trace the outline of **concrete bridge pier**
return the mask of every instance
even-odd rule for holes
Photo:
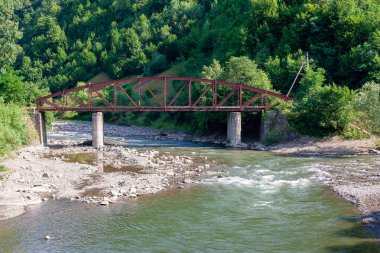
[[[27,109],[29,116],[33,123],[35,129],[38,136],[38,140],[40,144],[44,147],[48,146],[47,145],[47,138],[46,125],[46,121],[45,112],[40,112],[35,109],[37,108],[27,108]]]
[[[227,133],[227,141],[232,145],[236,145],[241,143],[241,112],[229,112],[228,114]]]
[[[92,146],[95,147],[100,147],[104,145],[104,121],[103,112],[97,112],[92,114]]]

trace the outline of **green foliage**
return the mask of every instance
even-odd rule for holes
[[[329,85],[311,91],[303,100],[296,104],[292,112],[289,116],[290,121],[299,132],[305,134],[316,136],[324,136],[332,134],[339,134],[343,132],[351,121],[353,117],[353,112],[351,102],[354,98],[354,93],[346,87],[340,87],[336,85]]]
[[[1,27],[12,35],[7,40],[15,50],[0,50],[3,53],[9,53],[13,57],[0,57],[0,59],[14,63],[21,51],[17,44],[21,36],[20,30],[24,31],[24,36],[19,43],[25,50],[17,64],[27,81],[46,83],[54,91],[70,88],[71,84],[87,80],[100,71],[107,71],[114,79],[132,74],[140,74],[143,70],[147,76],[158,73],[177,61],[185,61],[187,69],[185,74],[196,76],[202,72],[202,66],[207,65],[214,59],[218,59],[232,81],[246,82],[246,76],[254,72],[256,77],[251,76],[252,85],[262,86],[270,80],[274,89],[286,93],[302,62],[307,50],[316,65],[311,67],[315,73],[306,73],[303,84],[309,82],[305,79],[319,78],[322,74],[316,66],[324,70],[323,76],[330,83],[344,84],[350,87],[360,88],[362,84],[370,80],[379,81],[380,10],[378,2],[374,0],[349,0],[344,3],[334,0],[319,1],[315,0],[285,1],[264,0],[208,1],[203,0],[137,1],[112,0],[102,1],[75,0],[55,1],[13,1],[13,5],[7,4],[11,1],[2,0],[6,10]],[[227,66],[237,65],[232,68],[241,72],[232,73]],[[249,59],[253,61],[246,66],[242,63]],[[18,18],[13,13],[16,8]],[[233,56],[240,58],[234,62]],[[17,19],[20,23],[20,28],[17,27]],[[265,74],[258,70],[264,70]]]
[[[352,140],[359,139],[367,139],[371,137],[368,133],[367,131],[351,126],[350,124],[343,132],[342,134],[344,138]]]
[[[375,149],[380,150],[380,139],[377,139],[375,143]]]
[[[13,102],[19,104],[24,104],[26,103],[27,95],[27,91],[25,83],[23,82],[23,78],[17,75],[17,72],[9,69],[5,72],[6,73],[0,74],[0,96],[6,104],[7,103]]]
[[[319,68],[315,71],[311,68],[310,68],[305,71],[305,74],[301,80],[297,89],[296,95],[297,99],[302,100],[302,98],[306,97],[308,93],[312,91],[312,90],[321,89],[322,86],[325,80],[325,70],[321,68]]]
[[[17,7],[21,7],[21,3],[16,5],[17,0],[12,4],[13,1],[4,0],[0,0],[0,72],[3,71],[5,66],[9,66],[15,63],[17,57],[22,51],[22,46],[18,45],[18,41],[22,36],[22,32],[19,30],[17,18],[14,12]]]
[[[222,77],[223,72],[224,74],[224,69],[221,65],[219,61],[215,59],[213,59],[213,61],[211,65],[207,66],[203,66],[203,71],[201,72],[201,76],[204,78],[212,80],[220,80]]]
[[[239,83],[254,87],[268,90],[272,90],[272,86],[269,79],[267,75],[263,70],[259,69],[256,63],[252,60],[245,56],[240,57],[231,57],[227,62],[225,67],[222,67],[219,61],[214,59],[211,65],[207,66],[203,66],[203,71],[201,72],[201,76],[208,79],[213,79],[227,81],[235,83]]]
[[[12,101],[19,104],[33,104],[36,97],[46,94],[48,88],[53,92],[74,87],[77,82],[86,82],[99,71],[106,71],[113,79],[133,75],[154,75],[167,69],[173,64],[182,64],[186,69],[180,73],[187,76],[201,76],[211,79],[225,80],[286,93],[304,59],[305,51],[311,55],[310,68],[302,73],[294,88],[292,95],[299,103],[295,105],[293,116],[300,119],[301,111],[317,111],[311,104],[328,106],[333,99],[322,92],[331,88],[322,87],[324,82],[360,89],[368,81],[380,82],[380,6],[377,0],[349,0],[345,1],[329,0],[320,1],[314,0],[283,1],[269,0],[240,0],[230,1],[196,0],[137,1],[117,0],[94,1],[84,0],[46,0],[42,1],[0,0],[0,95],[7,102]],[[142,123],[157,120],[174,120],[175,124],[188,125],[200,132],[208,132],[214,125],[220,130],[225,116],[219,113],[214,114],[202,113],[190,116],[185,113],[177,113],[175,117],[166,118],[160,114],[144,114],[143,118],[137,117]],[[375,133],[379,129],[377,115],[368,106],[372,103],[362,104],[355,99],[355,110],[359,112],[355,117],[354,123]],[[327,113],[317,114],[314,119],[320,123],[315,132],[321,130],[323,135],[332,132],[340,132],[343,124]],[[351,118],[351,108],[345,108],[347,115]],[[9,71],[9,66],[20,72]],[[372,112],[369,116],[364,115],[367,110]],[[210,103],[206,98],[201,103]],[[362,89],[357,96],[366,92]],[[109,96],[114,95],[107,91]]]
[[[373,82],[369,82],[364,84],[362,88],[357,91],[353,105],[355,110],[355,124],[375,134],[380,135],[380,84]]]
[[[24,77],[19,75],[19,71],[15,71],[9,68],[2,74],[0,74],[0,98],[2,98],[5,103],[10,103],[10,102],[26,106],[35,105],[36,98],[46,95],[50,92],[45,87],[44,89],[40,87],[40,85],[33,83],[24,81]]]
[[[254,87],[270,90],[273,88],[266,73],[260,69],[258,67],[256,63],[247,57],[243,56],[241,57],[232,57],[227,61],[225,70],[223,74],[221,75],[222,79],[228,81],[236,83],[240,83],[248,85]]]
[[[278,133],[280,132],[273,130],[275,131],[271,131],[267,133],[264,140],[264,144],[269,146],[278,144],[280,142],[281,138],[281,133]]]
[[[0,133],[0,157],[10,152],[14,148],[21,145],[27,144],[29,138],[26,125],[24,121],[24,114],[23,109],[16,105],[12,104],[5,104],[1,98],[0,100],[0,126],[1,124]]]

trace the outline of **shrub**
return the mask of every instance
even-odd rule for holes
[[[353,118],[353,111],[351,103],[354,98],[354,93],[346,87],[340,87],[336,85],[330,85],[311,90],[307,96],[295,105],[289,116],[290,123],[301,133],[320,137],[332,134],[342,134]]]
[[[278,144],[280,142],[281,136],[279,132],[275,130],[268,132],[264,139],[264,144],[269,146]]]
[[[25,125],[23,109],[17,105],[11,104],[4,104],[3,100],[0,99],[0,157],[10,152],[14,148],[21,145],[27,144],[29,138],[26,123]]]
[[[355,124],[375,134],[380,135],[380,84],[373,82],[369,82],[364,84],[362,88],[357,91],[354,102],[355,116]]]
[[[355,127],[350,126],[346,128],[343,133],[343,137],[347,139],[365,139],[370,138],[370,136],[367,132]]]

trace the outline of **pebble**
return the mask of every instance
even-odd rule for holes
[[[129,192],[131,194],[136,194],[137,192],[137,190],[135,186],[132,186]]]
[[[46,240],[51,240],[51,236],[47,235],[43,238]]]
[[[99,204],[103,206],[108,206],[109,205],[109,201],[105,200],[103,202],[102,200]]]

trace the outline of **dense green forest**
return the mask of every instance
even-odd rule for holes
[[[100,72],[105,72],[113,79],[129,76],[151,76],[178,65],[176,75],[205,77],[245,83],[254,86],[264,85],[283,94],[287,92],[308,52],[310,56],[310,67],[303,70],[291,95],[295,99],[293,104],[281,107],[288,115],[293,127],[302,133],[319,136],[342,134],[352,138],[362,136],[360,128],[379,135],[380,123],[380,4],[379,0],[224,0],[28,0],[0,0],[0,95],[5,103],[33,104],[35,98],[43,94],[73,87],[79,82],[86,82]],[[129,123],[154,124],[159,127],[178,127],[202,134],[225,127],[225,115],[216,113],[148,113],[142,114],[120,113],[108,116],[112,120],[121,122],[122,117]]]

